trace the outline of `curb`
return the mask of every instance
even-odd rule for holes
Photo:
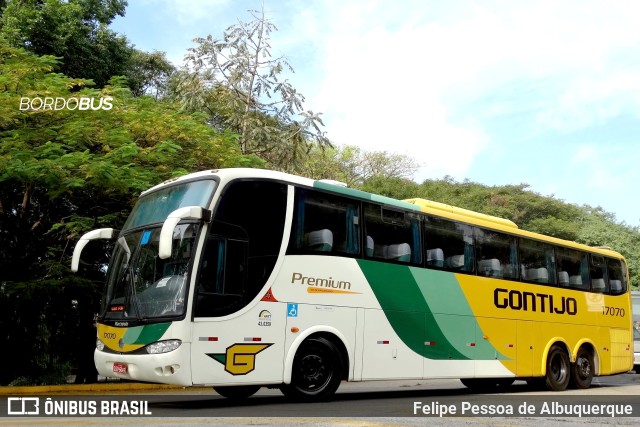
[[[8,386],[0,387],[0,396],[23,395],[43,394],[86,393],[104,393],[127,392],[135,392],[148,391],[152,392],[165,391],[177,391],[194,390],[194,387],[187,387],[171,385],[144,383],[115,383],[78,384],[39,386],[22,386],[12,387]],[[201,387],[196,389],[203,390]],[[211,391],[211,388],[206,389]]]

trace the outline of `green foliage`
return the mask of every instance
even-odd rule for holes
[[[363,183],[359,188],[365,191],[373,193],[386,195],[393,194],[393,196],[388,196],[402,200],[416,197],[420,186],[413,181],[408,179],[396,177],[391,177],[375,176],[363,182]]]
[[[39,57],[21,49],[12,48],[0,42],[0,241],[0,325],[3,347],[22,350],[15,352],[15,369],[0,377],[0,381],[6,383],[18,376],[43,379],[43,373],[60,368],[60,375],[52,377],[47,381],[57,381],[63,374],[65,361],[73,360],[73,336],[80,324],[90,326],[98,291],[104,279],[104,266],[111,248],[107,245],[89,244],[82,275],[72,275],[68,267],[73,242],[90,228],[121,227],[139,192],[166,179],[202,169],[238,166],[261,166],[263,162],[253,156],[242,156],[237,145],[237,135],[217,131],[207,124],[205,115],[181,113],[178,106],[146,96],[134,97],[121,79],[114,79],[101,90],[91,89],[87,80],[71,78],[51,72],[56,66],[56,59],[49,56]],[[55,99],[88,98],[98,100],[112,98],[112,109],[67,109],[41,108],[21,111],[21,99],[47,98]],[[81,301],[77,312],[69,311],[70,300]],[[57,347],[57,337],[63,337],[68,348]],[[89,331],[87,335],[94,337],[96,331]]]
[[[365,151],[355,146],[326,147],[314,145],[304,158],[299,162],[289,164],[285,171],[317,179],[334,179],[345,183],[351,187],[361,186],[369,180],[381,178],[384,182],[384,178],[404,180],[408,181],[414,174],[418,167],[417,163],[410,157],[403,155],[386,152],[373,152]]]
[[[137,50],[134,50],[130,58],[126,74],[128,87],[130,88],[134,96],[140,96],[146,94],[152,95],[157,99],[163,97],[168,89],[169,80],[175,71],[175,67],[168,60],[164,52],[154,52],[150,53]]]
[[[33,386],[36,385],[35,381],[32,379],[28,378],[24,376],[20,376],[9,383],[8,386],[15,387],[29,386]]]
[[[510,219],[524,229],[570,240],[576,240],[579,226],[575,219],[583,214],[579,207],[567,204],[551,197],[544,197],[530,190],[527,184],[501,186],[492,187],[469,181],[458,183],[449,177],[439,180],[425,180],[421,185],[421,197],[499,217]]]
[[[640,229],[637,227],[633,227],[615,222],[615,217],[613,214],[606,212],[601,208],[594,208],[590,206],[584,206],[585,215],[581,219],[580,227],[578,235],[578,241],[593,246],[608,246],[621,253],[625,256],[630,271],[631,281],[635,288],[638,289],[640,282]]]
[[[5,89],[0,94],[4,121],[0,133],[0,182],[3,186],[0,197],[5,215],[14,214],[24,220],[33,204],[34,195],[43,204],[54,202],[65,211],[56,221],[50,220],[40,226],[57,233],[64,230],[68,237],[77,237],[77,233],[112,220],[115,212],[124,211],[131,206],[132,196],[160,181],[196,170],[236,165],[258,165],[258,159],[239,155],[234,136],[228,133],[218,133],[206,124],[202,116],[180,113],[175,105],[159,102],[149,97],[133,97],[129,90],[114,83],[101,90],[86,89],[70,92],[69,87],[83,87],[88,82],[48,72],[56,62],[50,57],[37,57],[20,50],[4,47],[0,53],[2,82]],[[35,111],[20,111],[18,107],[22,98],[46,97],[68,99],[72,97],[113,98],[113,108],[97,110],[39,109]]]
[[[462,182],[456,182],[450,176],[437,180],[426,180],[420,185],[408,180],[378,176],[367,180],[357,187],[363,190],[380,194],[399,199],[419,197],[512,220],[522,229],[577,242],[592,246],[608,246],[625,256],[629,269],[632,287],[636,289],[640,286],[640,229],[616,222],[614,215],[599,208],[569,204],[550,196],[543,196],[530,190],[528,184],[497,186],[488,186],[466,180]]]
[[[99,87],[103,87],[112,76],[126,74],[128,63],[133,51],[125,38],[108,29],[107,25],[118,15],[123,16],[127,4],[126,0],[72,0],[68,1],[58,0],[9,1],[0,18],[0,37],[5,39],[14,47],[22,47],[38,55],[51,55],[62,58],[59,68],[64,74],[72,77],[90,79]]]

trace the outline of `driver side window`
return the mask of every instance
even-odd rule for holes
[[[211,317],[228,315],[242,308],[245,303],[245,289],[243,285],[246,281],[246,253],[247,245],[245,241],[229,239],[221,237],[209,237],[203,255],[198,282],[195,311],[195,317]]]

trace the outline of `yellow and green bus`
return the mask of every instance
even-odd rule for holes
[[[163,183],[143,192],[121,230],[97,229],[82,237],[75,248],[71,268],[77,271],[83,247],[93,239],[115,239],[99,316],[95,363],[100,375],[142,381],[190,386],[211,386],[224,397],[248,397],[264,386],[279,387],[286,396],[307,400],[328,398],[343,381],[455,378],[470,387],[499,387],[521,378],[557,390],[590,387],[593,377],[626,372],[633,366],[632,312],[628,273],[624,257],[609,248],[595,248],[522,230],[510,221],[421,199],[401,201],[348,188],[338,183],[255,169],[222,169],[195,173]]]

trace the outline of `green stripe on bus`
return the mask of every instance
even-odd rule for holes
[[[470,358],[459,351],[451,343],[438,324],[424,296],[409,267],[405,266],[362,260],[357,261],[394,331],[407,346],[419,355],[433,359],[447,359],[466,360]],[[428,330],[429,343],[434,341],[437,345],[429,346],[425,345]]]
[[[123,342],[126,344],[140,344],[145,345],[159,340],[169,327],[171,322],[163,323],[139,326],[129,328],[123,337]]]
[[[483,336],[482,330],[454,274],[449,272],[411,267],[409,268],[428,306],[433,308],[436,312],[435,318],[442,333],[457,350],[469,358],[478,360],[509,359],[498,351],[489,342],[477,338]],[[473,347],[469,346],[471,342],[475,343]]]
[[[476,319],[454,274],[440,271],[360,260],[358,262],[393,329],[407,346],[420,355],[431,359],[480,360],[504,360],[508,359],[487,341],[477,338],[483,335],[482,330]],[[426,346],[427,342],[436,344]]]

